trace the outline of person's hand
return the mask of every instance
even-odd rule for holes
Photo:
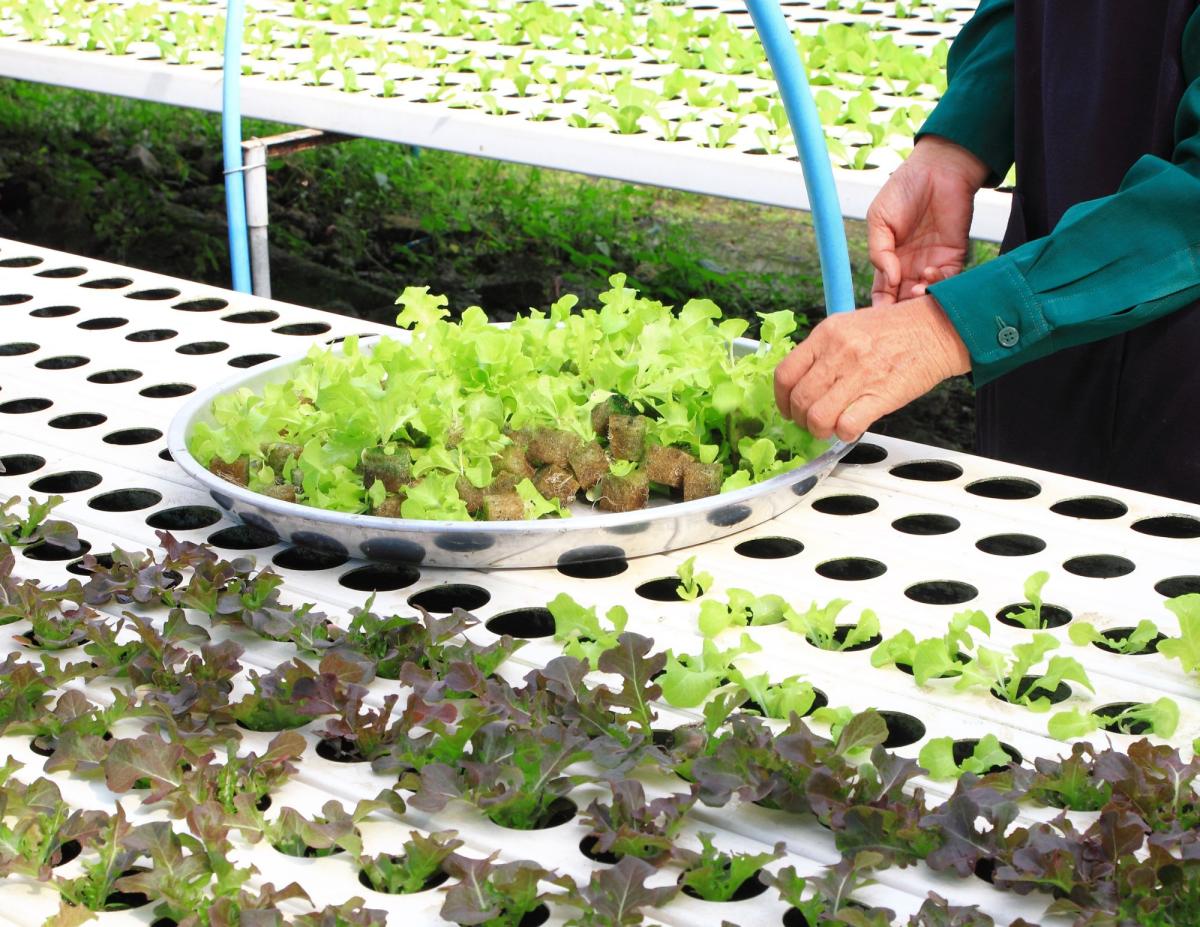
[[[974,196],[988,176],[988,167],[967,149],[937,136],[922,137],[909,157],[890,177],[867,211],[869,257],[876,270],[872,292],[872,305],[890,305],[925,293],[927,286],[961,271],[967,257]]]
[[[835,435],[848,442],[862,435],[878,418],[907,404],[950,376],[970,371],[970,357],[965,345],[934,297],[926,295],[890,306],[876,306],[826,317],[776,368],[774,382],[776,403],[782,414],[821,439]]]

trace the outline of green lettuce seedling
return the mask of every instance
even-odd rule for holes
[[[702,846],[701,851],[683,874],[681,881],[683,885],[691,889],[701,898],[708,901],[721,902],[730,901],[744,882],[751,878],[768,863],[783,856],[787,850],[783,842],[776,844],[773,851],[756,854],[746,853],[725,853],[717,850],[713,842],[715,834],[702,832],[697,834]]]
[[[1179,720],[1179,707],[1171,698],[1163,697],[1151,703],[1137,703],[1115,715],[1107,716],[1075,709],[1058,712],[1049,719],[1048,728],[1050,735],[1060,740],[1068,740],[1086,736],[1100,729],[1117,730],[1126,733],[1134,733],[1129,729],[1145,724],[1149,725],[1150,731],[1160,738],[1170,738],[1177,728]]]
[[[1013,762],[994,734],[987,734],[978,740],[971,752],[961,763],[955,762],[953,749],[954,739],[948,736],[931,739],[920,750],[918,761],[931,778],[939,780],[957,779],[964,771],[981,775],[997,767],[1005,767]]]
[[[701,653],[697,655],[668,653],[663,673],[657,680],[667,703],[676,708],[695,708],[702,704],[716,689],[730,680],[734,659],[762,648],[747,635],[743,635],[739,646],[722,651],[710,640],[704,640]]]
[[[1024,594],[1030,605],[1012,612],[1005,617],[1030,630],[1039,630],[1045,628],[1042,615],[1043,601],[1041,595],[1041,591],[1049,579],[1049,573],[1045,571],[1039,571],[1030,576],[1026,581],[1023,588]]]
[[[1143,653],[1159,636],[1159,628],[1151,621],[1145,618],[1124,638],[1111,638],[1103,634],[1091,622],[1073,622],[1068,631],[1069,637],[1073,644],[1080,646],[1091,644],[1099,644],[1104,647],[1126,655]]]
[[[695,556],[692,556],[678,566],[676,573],[680,580],[677,590],[679,597],[684,600],[690,601],[703,596],[713,582],[713,577],[709,572],[695,572]]]
[[[861,613],[859,621],[850,627],[842,638],[838,639],[837,615],[849,604],[849,600],[835,599],[823,606],[813,602],[807,611],[802,613],[790,610],[784,615],[784,619],[792,630],[805,636],[809,642],[820,649],[832,651],[847,651],[879,635],[879,621],[874,611],[867,609]]]
[[[986,635],[990,635],[990,623],[986,615],[980,610],[965,610],[954,615],[948,625],[946,634],[941,637],[917,640],[910,630],[904,629],[881,642],[872,652],[872,666],[904,665],[910,668],[918,685],[926,685],[930,680],[959,674],[963,656],[975,646],[969,629],[973,627]]]
[[[1050,710],[1050,698],[1038,692],[1053,693],[1063,681],[1075,681],[1094,693],[1094,688],[1081,664],[1075,659],[1059,655],[1050,658],[1045,669],[1040,675],[1032,672],[1048,653],[1059,646],[1059,641],[1052,635],[1039,632],[1034,635],[1032,640],[1014,647],[1012,658],[986,647],[979,647],[974,657],[962,666],[962,672],[956,681],[955,688],[961,690],[976,687],[986,688],[1005,701],[1039,712]],[[1034,677],[1027,687],[1024,682],[1027,675]]]
[[[1169,600],[1164,603],[1178,618],[1181,633],[1178,638],[1168,638],[1159,642],[1158,651],[1168,658],[1178,660],[1186,673],[1200,672],[1200,593],[1190,593]]]

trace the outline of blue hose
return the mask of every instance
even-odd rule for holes
[[[777,0],[745,0],[778,83],[785,108],[798,148],[816,234],[827,312],[834,313],[855,310],[853,285],[843,219],[824,135],[803,67],[790,31]]]
[[[252,292],[243,168],[240,96],[241,52],[244,16],[244,0],[228,0],[224,53],[222,111],[222,134],[228,233],[233,290],[245,293]]]

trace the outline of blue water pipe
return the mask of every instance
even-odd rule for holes
[[[244,0],[228,0],[224,50],[222,108],[222,133],[228,236],[233,290],[245,293],[252,292],[242,153],[241,109],[240,96],[241,52],[245,7]]]
[[[763,45],[778,85],[798,149],[816,236],[827,310],[829,314],[855,310],[854,291],[843,219],[824,134],[809,87],[805,71],[778,0],[745,0]]]

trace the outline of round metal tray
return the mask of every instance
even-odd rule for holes
[[[274,360],[195,394],[177,413],[169,428],[168,447],[173,459],[194,479],[205,487],[217,504],[242,522],[274,533],[283,540],[328,552],[382,562],[479,569],[549,567],[581,562],[661,553],[718,539],[756,526],[792,508],[825,477],[854,444],[838,441],[806,465],[747,488],[687,502],[652,501],[650,508],[624,513],[605,513],[574,505],[571,518],[494,522],[412,520],[336,512],[273,499],[229,482],[208,471],[190,454],[186,442],[197,422],[212,422],[211,403],[217,396],[242,387],[258,392],[268,383],[286,380],[302,356]],[[734,348],[738,355],[756,350],[757,342],[740,338]]]

